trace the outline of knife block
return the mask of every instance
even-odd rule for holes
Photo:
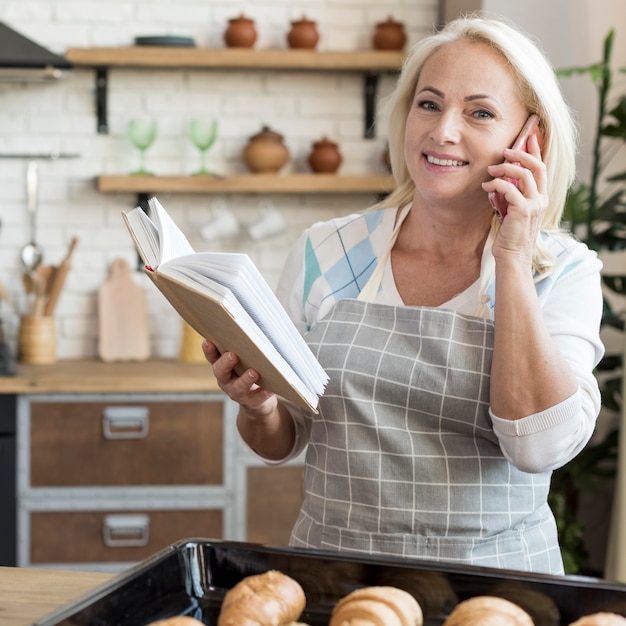
[[[52,316],[23,316],[20,320],[18,335],[18,360],[23,363],[40,364],[48,364],[57,362],[57,340],[55,318]]]

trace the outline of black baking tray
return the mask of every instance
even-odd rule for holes
[[[210,626],[215,626],[224,594],[244,577],[275,569],[291,576],[303,585],[307,598],[307,607],[299,620],[313,626],[326,626],[333,606],[340,598],[359,587],[375,585],[391,585],[404,588],[415,596],[421,604],[427,626],[441,625],[457,602],[478,595],[498,595],[514,601],[531,614],[537,626],[566,626],[583,615],[603,611],[626,615],[626,586],[595,578],[545,575],[463,565],[451,565],[416,559],[384,557],[268,546],[242,542],[190,538],[176,542],[75,601],[36,622],[32,626],[145,626],[151,622],[175,615],[190,615]]]

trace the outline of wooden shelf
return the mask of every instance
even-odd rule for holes
[[[204,48],[160,46],[129,46],[127,47],[69,48],[66,52],[66,58],[75,66],[93,67],[96,71],[96,81],[95,93],[97,117],[97,132],[108,133],[107,105],[108,83],[108,73],[111,68],[230,69],[259,70],[337,71],[362,73],[364,77],[363,93],[365,105],[364,137],[374,138],[375,101],[379,77],[382,73],[395,73],[400,70],[404,59],[404,53],[400,51],[361,50],[353,51],[324,51],[293,49]]]
[[[97,187],[100,192],[130,192],[139,194],[164,193],[304,193],[310,194],[323,193],[388,193],[394,189],[394,178],[389,175],[364,175],[304,174],[246,174],[223,177],[199,176],[104,175],[97,178]]]
[[[400,51],[361,50],[357,51],[322,51],[295,49],[279,49],[209,48],[153,46],[133,46],[129,47],[69,48],[65,56],[75,66],[200,68],[282,69],[318,71],[399,71],[405,55]]]

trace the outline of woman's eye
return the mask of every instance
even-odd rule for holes
[[[423,101],[419,101],[418,104],[418,108],[419,108],[430,111],[435,111],[439,110],[437,105],[432,101],[425,100]]]
[[[495,116],[489,111],[485,110],[479,110],[474,112],[474,116],[478,119],[491,119]]]

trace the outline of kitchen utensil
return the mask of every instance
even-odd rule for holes
[[[98,291],[99,357],[105,362],[118,361],[144,361],[150,356],[149,334],[147,324],[147,307],[145,290],[133,280],[128,263],[122,258],[112,261],[110,268],[110,276],[100,287]]]
[[[38,198],[38,166],[36,161],[29,161],[27,168],[26,188],[27,192],[27,205],[29,221],[30,239],[28,243],[22,248],[21,255],[22,262],[27,272],[32,272],[41,262],[43,258],[43,250],[36,242],[36,218]]]
[[[66,255],[59,266],[53,268],[46,282],[45,292],[47,297],[44,310],[44,315],[52,315],[63,287],[71,265],[71,257],[78,243],[78,238],[73,236],[68,249]]]

